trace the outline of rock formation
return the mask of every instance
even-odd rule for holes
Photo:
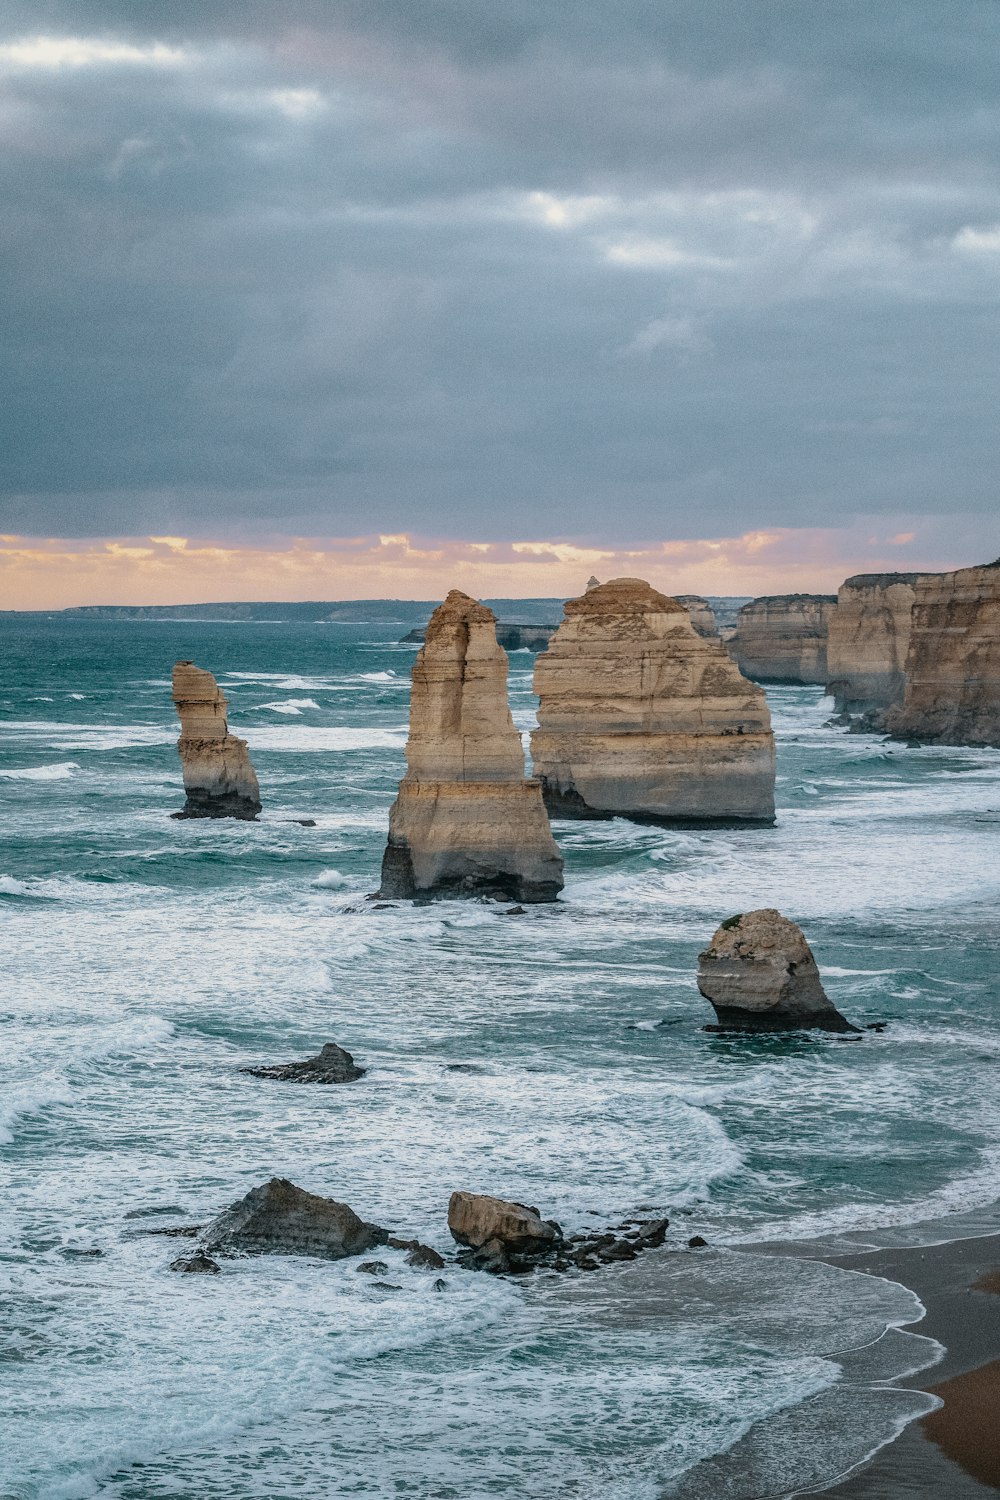
[[[523,747],[507,703],[507,654],[497,645],[493,612],[455,589],[430,618],[425,643],[413,664],[407,770],[390,813],[389,838],[383,861],[380,895],[385,898],[410,898],[422,895],[491,895],[523,902],[553,901],[562,887],[562,861],[551,833],[538,781],[525,779]]]
[[[698,989],[713,1004],[720,1028],[753,1031],[808,1029],[844,1032],[857,1030],[836,1009],[823,990],[816,962],[800,928],[774,909],[761,909],[729,918],[717,929],[708,948],[699,955]]]
[[[497,643],[508,652],[525,649],[535,652],[545,649],[556,629],[555,625],[498,622],[495,628]],[[412,644],[423,643],[426,638],[426,627],[416,627],[408,632],[401,640],[399,644]]]
[[[728,646],[743,674],[755,681],[812,684],[825,684],[827,677],[827,639],[829,619],[837,603],[835,596],[797,594],[757,598],[740,609],[735,632]]]
[[[252,1191],[206,1226],[202,1236],[202,1248],[205,1252],[295,1254],[331,1260],[362,1253],[388,1241],[386,1229],[364,1222],[345,1204],[306,1192],[285,1179],[273,1178]]]
[[[905,670],[911,630],[911,617],[917,574],[896,573],[852,576],[840,588],[836,607],[829,620],[827,652],[828,693],[834,697],[837,712],[851,714],[870,714],[902,702],[905,684]]]
[[[243,1068],[241,1072],[255,1077],[307,1083],[327,1084],[339,1084],[354,1081],[364,1076],[366,1070],[355,1065],[352,1055],[333,1043],[326,1043],[316,1056],[299,1062]]]
[[[993,564],[937,575],[921,575],[916,583],[903,703],[889,710],[884,725],[895,737],[949,745],[1000,746],[1000,560]]]
[[[449,1203],[448,1225],[453,1238],[470,1253],[464,1257],[474,1268],[500,1272],[529,1267],[530,1262],[553,1252],[562,1242],[562,1232],[558,1224],[541,1218],[537,1209],[494,1197],[464,1192],[453,1192]]]
[[[692,624],[699,635],[712,639],[718,635],[714,613],[710,605],[706,599],[700,596],[675,595],[676,601],[688,611]]]
[[[771,822],[774,814],[775,751],[765,694],[742,676],[720,641],[698,635],[685,608],[639,579],[617,579],[591,589],[565,606],[566,615],[547,652],[537,658],[534,685],[539,696],[538,725],[531,740],[533,763],[551,813],[568,817],[627,817],[651,822]]]
[[[261,809],[259,785],[250,761],[246,741],[228,733],[226,713],[227,703],[212,674],[188,661],[178,661],[173,670],[173,698],[182,724],[178,747],[182,763],[186,802],[182,811],[174,816],[180,818],[232,817],[253,820]]]

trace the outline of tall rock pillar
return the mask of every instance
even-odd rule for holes
[[[178,661],[173,670],[173,698],[182,725],[178,745],[182,766],[186,800],[184,809],[174,816],[180,818],[210,818],[231,817],[252,821],[261,810],[260,791],[245,740],[228,733],[226,700],[213,675],[188,661]]]

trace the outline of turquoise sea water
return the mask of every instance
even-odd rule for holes
[[[906,1290],[807,1261],[757,1254],[740,1247],[926,1219],[992,1202],[1000,1192],[998,948],[1000,752],[904,748],[834,729],[818,688],[769,689],[779,747],[778,824],[773,830],[674,832],[616,822],[554,825],[567,864],[564,898],[515,919],[479,902],[372,909],[389,805],[402,770],[412,649],[395,643],[407,626],[21,620],[0,621],[0,1380],[1,1499],[230,1500],[233,1496],[622,1497],[699,1493],[697,1465],[769,1416],[762,1470],[739,1494],[779,1493],[810,1464],[822,1475],[853,1462],[922,1406],[885,1381],[929,1358],[920,1341],[882,1332],[919,1314]],[[671,1215],[668,1250],[599,1276],[506,1282],[448,1268],[444,1292],[389,1251],[391,1292],[344,1264],[277,1258],[228,1262],[219,1278],[174,1276],[167,1264],[188,1242],[140,1235],[143,1224],[202,1221],[273,1173],[348,1202],[365,1217],[448,1250],[446,1200],[459,1187],[535,1202],[569,1231],[645,1212]],[[725,915],[770,904],[803,923],[835,1003],[856,1022],[890,1020],[882,1036],[723,1039],[700,1029],[711,1017],[693,982],[698,952]],[[168,674],[179,656],[214,670],[230,699],[230,725],[249,740],[266,805],[259,824],[170,821],[182,801]],[[304,1057],[333,1039],[371,1070],[356,1086],[311,1090],[241,1076],[242,1064]],[[511,656],[511,699],[520,728],[532,724],[531,655]],[[828,1413],[802,1439],[801,1412]],[[714,1248],[688,1252],[694,1232]]]

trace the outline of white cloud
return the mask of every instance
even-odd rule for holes
[[[41,35],[0,45],[0,67],[43,70],[54,70],[66,67],[79,68],[98,65],[178,66],[187,59],[185,51],[158,43],[141,46],[92,38],[63,36],[59,37]]]
[[[694,319],[688,316],[667,316],[652,320],[637,331],[632,340],[619,351],[624,356],[648,356],[660,348],[672,349],[684,356],[712,352],[712,342]]]
[[[952,247],[961,253],[982,254],[1000,254],[1000,223],[986,228],[976,228],[970,225],[964,226],[953,238]]]

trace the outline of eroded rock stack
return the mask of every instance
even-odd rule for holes
[[[407,770],[390,813],[389,837],[382,868],[381,896],[407,899],[421,895],[492,895],[524,902],[553,901],[562,887],[562,861],[551,833],[538,781],[525,779],[523,747],[507,703],[507,656],[496,641],[494,614],[462,592],[454,589],[432,616],[413,668]]]
[[[829,620],[827,655],[828,691],[834,698],[837,712],[869,716],[903,701],[905,682],[905,670],[911,632],[911,619],[917,574],[892,573],[851,576],[840,588],[836,607]]]
[[[936,575],[920,575],[916,581],[903,704],[889,710],[884,724],[895,737],[942,744],[1000,746],[1000,559],[993,564]]]
[[[226,700],[213,675],[188,661],[179,661],[174,666],[172,683],[173,699],[182,724],[178,747],[182,764],[186,803],[177,818],[211,818],[230,817],[251,821],[262,810],[257,778],[250,760],[246,741],[228,733]]]
[[[717,929],[708,948],[699,955],[698,989],[712,1003],[720,1028],[756,1031],[813,1029],[844,1033],[856,1030],[835,1008],[825,993],[814,957],[800,928],[774,909],[761,909],[729,918]]]
[[[710,638],[717,636],[718,632],[715,618],[712,608],[706,599],[701,596],[676,595],[676,600],[687,610],[697,634]]]
[[[735,632],[728,646],[743,673],[755,681],[806,684],[825,684],[827,680],[827,641],[829,620],[837,604],[836,596],[795,594],[757,598],[740,609]]]
[[[765,693],[742,676],[720,641],[698,635],[685,607],[638,579],[625,578],[595,586],[565,606],[566,617],[535,667],[535,689],[539,696],[538,725],[531,742],[535,774],[541,778],[547,805],[554,815],[583,818],[621,816],[657,822],[773,821],[775,753]]]

